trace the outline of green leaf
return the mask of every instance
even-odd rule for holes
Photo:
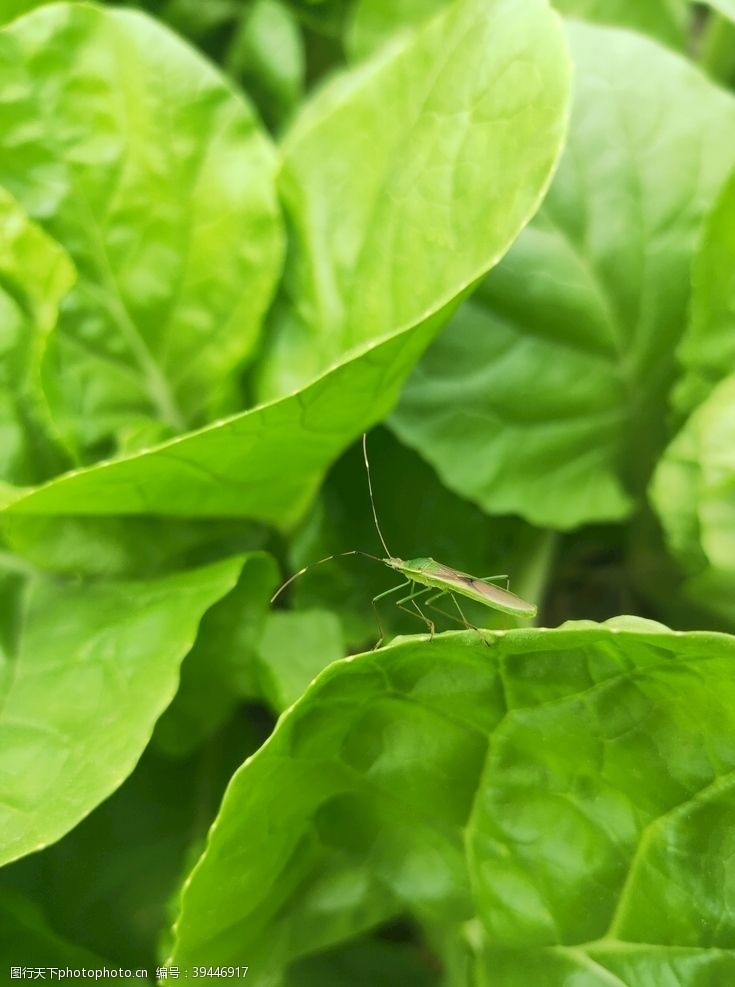
[[[176,756],[190,752],[218,729],[243,699],[258,699],[261,695],[259,670],[260,644],[270,598],[278,583],[278,571],[273,558],[262,551],[245,557],[238,585],[204,615],[197,641],[182,663],[180,684],[175,698],[156,725],[154,741],[163,751]]]
[[[295,612],[275,612],[268,617],[258,647],[260,689],[264,697],[275,711],[280,713],[295,702],[314,678],[328,665],[344,656],[345,652],[340,621],[331,611],[313,609]]]
[[[94,970],[111,969],[108,961],[75,944],[63,939],[50,928],[40,908],[20,894],[9,890],[0,889],[0,964],[10,978],[12,967],[36,971],[40,967],[52,967]],[[139,985],[151,981],[124,977],[115,977],[116,983]],[[28,980],[32,978],[26,973]]]
[[[554,0],[553,6],[562,14],[599,23],[626,27],[638,30],[678,49],[683,47],[689,9],[688,0],[582,0]],[[364,58],[400,32],[424,21],[447,5],[449,0],[357,0],[346,32],[346,44],[351,57],[355,59]],[[735,8],[735,0],[714,0],[718,2]]]
[[[530,953],[525,961],[516,953],[497,950],[488,953],[479,961],[475,974],[477,987],[523,987],[530,982],[536,987],[617,987],[647,987],[651,985],[671,987],[716,987],[731,980],[735,974],[735,961],[731,951],[714,949],[705,950],[671,947],[657,948],[649,944],[630,943],[621,948],[616,944],[589,947],[585,950],[556,948],[543,952]]]
[[[229,555],[249,552],[263,547],[268,535],[262,526],[235,520],[193,520],[157,517],[96,517],[5,515],[1,523],[3,538],[9,548],[37,568],[64,575],[138,578],[161,575],[177,568],[191,568]]]
[[[419,365],[391,422],[399,437],[430,461],[448,487],[493,513],[518,513],[533,523],[563,529],[594,521],[624,519],[643,489],[665,440],[666,397],[674,376],[673,351],[684,329],[689,292],[689,268],[702,218],[731,167],[735,148],[735,101],[683,59],[632,33],[577,24],[569,26],[576,71],[576,93],[569,141],[557,175],[542,208],[501,265],[482,284]]]
[[[687,595],[706,607],[726,617],[735,626],[735,376],[731,375],[715,387],[708,399],[695,410],[665,452],[655,472],[650,490],[650,496],[663,526],[669,547],[688,578],[685,584]]]
[[[0,0],[0,26],[40,6],[54,1],[52,0]]]
[[[510,0],[460,0],[428,25],[414,31],[407,44],[369,65],[338,76],[302,111],[284,142],[280,188],[294,240],[285,286],[286,312],[278,311],[260,376],[260,395],[269,398],[292,391],[374,336],[420,323],[451,302],[500,258],[537,206],[557,157],[564,128],[568,77],[561,35],[545,1],[531,0],[520,6]],[[478,225],[477,215],[493,218]]]
[[[0,683],[0,728],[4,739],[0,751],[0,834],[0,861],[8,862],[57,840],[122,783],[133,768],[150,737],[155,721],[176,692],[179,664],[194,643],[200,619],[208,608],[233,588],[243,561],[234,558],[200,569],[144,582],[63,582],[37,576],[21,587],[8,577],[3,605],[4,641]]]
[[[719,12],[731,20],[735,21],[735,0],[705,0],[706,4],[710,7]]]
[[[449,5],[447,0],[357,0],[347,27],[346,36],[346,46],[350,57],[354,60],[362,59],[370,55],[392,38],[404,31],[422,23]]]
[[[9,96],[0,107],[0,181],[56,240],[67,248],[80,274],[60,324],[58,381],[62,392],[56,414],[83,449],[96,449],[133,420],[159,419],[169,430],[181,430],[233,406],[234,375],[252,351],[280,268],[282,236],[274,189],[276,157],[250,106],[230,88],[217,71],[165,28],[140,13],[75,4],[53,4],[11,23],[0,34],[0,85]]]
[[[0,187],[0,412],[0,430],[3,439],[0,457],[0,478],[19,485],[37,482],[68,465],[53,428],[43,389],[43,365],[51,336],[57,321],[59,305],[74,282],[75,272],[66,252],[31,221],[7,192]]]
[[[727,983],[733,967],[733,824],[735,820],[735,678],[735,639],[723,634],[672,632],[653,622],[627,617],[604,624],[572,623],[556,630],[530,629],[487,633],[485,642],[468,632],[402,640],[388,648],[337,663],[325,670],[280,722],[270,740],[233,776],[204,854],[186,883],[176,930],[175,963],[233,962],[244,953],[265,982],[272,982],[297,957],[335,944],[406,911],[474,952],[482,983],[503,987],[532,983],[579,982],[613,984],[617,975],[627,987],[666,983],[671,970],[696,962],[706,983]]]
[[[692,289],[689,324],[681,342],[677,355],[686,372],[684,378],[678,383],[675,398],[678,408],[689,411],[705,398],[716,383],[726,376],[735,363],[735,175],[727,183],[707,219],[693,266]]]
[[[681,49],[684,45],[690,5],[689,0],[648,0],[642,3],[638,0],[553,0],[555,7],[564,15],[608,25],[616,25],[636,30],[649,35],[673,47]]]
[[[349,294],[352,316],[372,314],[370,323],[350,326],[330,343],[323,334],[314,339],[317,364],[336,346],[336,364],[298,392],[146,451],[64,476],[16,502],[15,511],[36,514],[173,514],[192,517],[229,516],[259,518],[286,529],[304,512],[329,465],[358,435],[392,409],[407,374],[445,318],[447,306],[506,249],[537,206],[562,141],[568,68],[556,24],[541,0],[519,6],[509,0],[463,0],[443,21],[446,31],[463,29],[445,69],[458,88],[437,88],[429,103],[423,102],[433,63],[428,60],[447,41],[433,28],[393,60],[344,79],[336,105],[332,89],[323,93],[305,114],[290,142],[287,161],[291,219],[298,226],[301,275],[310,262],[329,283],[362,283],[374,276],[362,306],[353,290]],[[395,215],[413,223],[411,236],[387,248],[373,218],[390,212],[398,174],[406,181],[413,150],[395,174],[396,129],[415,129],[415,154],[440,154],[446,170],[431,210],[424,210],[412,195]],[[385,102],[396,91],[398,70],[417,74],[418,88],[410,85],[394,108],[390,154],[384,150]],[[351,275],[334,252],[337,226],[353,248],[364,245]],[[287,364],[299,380],[312,374],[312,354],[288,346]],[[315,318],[315,283],[308,282],[302,306]],[[335,241],[317,235],[321,224],[311,218],[320,215]],[[356,205],[352,195],[370,194],[371,209]],[[341,172],[345,184],[337,185],[324,160]],[[487,222],[476,224],[477,206],[484,202]],[[494,36],[480,52],[475,36],[485,37]],[[455,251],[459,235],[467,234],[466,245]],[[367,247],[382,251],[369,261]],[[395,281],[400,268],[406,282]],[[436,131],[437,113],[444,125]]]
[[[277,130],[293,112],[303,92],[305,67],[303,41],[294,14],[279,0],[256,0],[243,14],[236,33],[228,49],[225,62],[228,72],[239,81],[257,105],[267,123]]]
[[[3,504],[9,504],[16,515],[131,515],[160,514],[190,518],[227,517],[253,517],[288,529],[308,506],[328,466],[360,432],[385,416],[397,401],[402,383],[437,328],[430,325],[366,346],[300,392],[169,441],[157,447],[63,475],[44,486],[27,491],[4,491]]]
[[[158,7],[163,20],[179,33],[195,40],[200,44],[204,45],[210,36],[235,22],[241,16],[243,7],[242,0],[210,0],[205,5],[196,0],[149,0],[143,3],[155,11]]]
[[[313,31],[324,36],[335,35],[339,33],[345,14],[346,7],[345,0],[288,0],[290,6],[302,22]]]
[[[126,782],[59,842],[0,871],[2,889],[17,889],[42,906],[48,925],[68,940],[93,951],[116,964],[147,966],[151,974],[161,956],[160,941],[170,921],[170,903],[183,875],[199,852],[207,829],[216,813],[226,782],[238,763],[258,745],[245,729],[230,729],[216,736],[196,757],[173,762],[148,748]]]
[[[699,29],[696,39],[696,56],[698,61],[711,77],[726,88],[732,88],[732,83],[735,79],[735,4],[730,0],[715,0],[709,4],[713,9],[706,18],[700,10],[697,25]]]

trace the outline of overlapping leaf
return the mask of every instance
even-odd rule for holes
[[[288,962],[354,935],[392,916],[410,912],[428,927],[442,927],[447,941],[462,942],[477,970],[477,982],[509,987],[530,982],[554,985],[574,976],[581,983],[644,986],[696,967],[702,983],[726,983],[735,969],[735,937],[732,866],[735,813],[735,640],[726,635],[675,632],[633,617],[600,625],[582,622],[554,630],[488,632],[486,644],[473,633],[446,634],[431,641],[414,639],[331,666],[281,720],[273,736],[233,777],[204,854],[185,886],[174,954],[175,962],[236,962],[245,952],[264,983],[275,982]]]
[[[234,587],[242,562],[237,558],[156,580],[136,582],[61,582],[34,576],[27,584],[14,575],[5,575],[2,582],[2,676],[0,683],[0,859],[4,863],[39,849],[63,835],[118,786],[132,770],[149,739],[156,720],[176,692],[179,664],[195,641],[199,621],[208,608]]]
[[[447,304],[498,260],[519,229],[519,217],[533,214],[549,175],[563,123],[566,79],[557,28],[545,3],[534,0],[521,8],[507,0],[481,4],[463,0],[411,35],[410,43],[367,68],[337,77],[300,116],[284,143],[285,162],[280,184],[296,243],[285,286],[290,311],[280,319],[261,376],[261,393],[267,397],[292,391],[352,349],[385,332],[418,324]],[[493,216],[492,222],[478,226],[477,215]]]
[[[314,609],[295,612],[277,612],[270,614],[258,645],[258,679],[261,693],[273,709],[279,713],[296,701],[316,675],[331,663],[343,657],[345,653],[340,621],[334,612]]]
[[[619,519],[631,512],[631,498],[640,495],[665,440],[666,399],[674,376],[673,351],[684,329],[689,291],[689,267],[702,218],[731,168],[735,153],[735,100],[715,86],[685,60],[632,33],[578,24],[569,27],[576,70],[576,94],[569,141],[556,179],[538,215],[506,258],[462,309],[416,369],[392,422],[400,438],[422,452],[449,487],[494,513],[517,512],[532,522],[562,529],[593,521]]]
[[[636,0],[553,0],[554,6],[564,15],[576,18],[581,18],[607,25],[617,25],[640,31],[677,48],[683,48],[689,10],[689,0],[651,0],[642,4]]]
[[[19,16],[47,3],[52,2],[52,0],[0,0],[0,25],[4,24]]]
[[[41,852],[33,854],[0,871],[0,913],[6,894],[9,906],[14,903],[10,892],[19,892],[42,905],[46,926],[68,942],[95,952],[115,965],[147,967],[151,978],[160,957],[161,940],[170,919],[171,902],[185,870],[204,839],[230,774],[258,743],[244,722],[234,729],[232,724],[193,757],[173,761],[148,748],[126,783],[61,840]],[[25,913],[8,906],[0,925],[0,945],[8,929],[8,962],[39,957],[41,952],[13,953],[12,931]],[[84,965],[104,966],[99,962]]]
[[[707,5],[718,11],[732,20],[735,21],[735,0],[706,0]]]
[[[408,372],[445,317],[443,310],[476,278],[494,264],[538,206],[560,147],[565,127],[568,65],[559,28],[543,0],[518,5],[510,0],[463,0],[403,50],[365,72],[357,70],[317,97],[297,125],[286,149],[288,208],[296,235],[293,264],[305,292],[298,311],[310,354],[288,336],[279,336],[278,367],[301,384],[328,362],[335,365],[298,392],[145,452],[70,474],[20,500],[14,509],[30,513],[72,514],[159,513],[191,516],[246,515],[288,527],[311,499],[328,465],[354,437],[389,411]],[[431,205],[426,209],[418,173],[433,159]],[[392,100],[390,139],[386,139],[385,105]],[[139,23],[116,13],[114,25]],[[343,313],[348,319],[335,334],[335,322]],[[413,134],[409,150],[402,141],[408,129]]]
[[[66,463],[63,450],[53,428],[49,409],[43,388],[43,367],[50,336],[56,325],[59,305],[74,281],[74,269],[66,253],[31,220],[6,191],[0,188],[0,432],[3,441],[0,456],[0,479],[21,485],[34,483],[63,468]]]
[[[245,557],[239,581],[233,591],[209,610],[202,621],[201,634],[181,666],[181,679],[175,699],[158,722],[154,739],[158,746],[170,753],[180,755],[196,749],[222,725],[240,700],[261,698],[259,645],[264,626],[269,599],[278,582],[278,570],[272,557],[263,552],[254,552]]]
[[[0,85],[8,96],[0,106],[0,181],[71,255],[80,274],[60,326],[58,379],[61,393],[56,412],[69,434],[86,454],[144,424],[149,432],[179,431],[233,406],[234,374],[253,348],[281,266],[281,232],[274,185],[277,158],[249,105],[229,88],[219,73],[167,30],[141,13],[77,4],[53,4],[12,22],[0,34]]]
[[[665,452],[656,470],[651,487],[651,496],[663,526],[670,547],[688,579],[687,591],[701,603],[725,616],[731,623],[735,623],[735,375],[723,380],[692,414]]]
[[[689,0],[563,0],[553,0],[553,6],[564,15],[609,25],[617,25],[638,30],[677,48],[683,47]],[[361,58],[371,53],[397,33],[424,21],[447,5],[450,0],[356,0],[346,35],[348,49],[353,58]],[[724,6],[735,6],[734,0],[714,0]]]
[[[294,14],[282,0],[257,0],[241,13],[241,19],[226,56],[225,63],[228,72],[237,78],[255,101],[267,122],[273,127],[280,127],[287,118],[292,115],[303,93],[305,72],[303,43]]]
[[[678,357],[686,372],[682,381],[677,385],[676,398],[677,406],[685,410],[690,410],[707,397],[715,384],[729,373],[735,365],[735,179],[731,179],[725,186],[705,225],[693,268],[690,320],[678,351]]]

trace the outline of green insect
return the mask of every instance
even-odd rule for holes
[[[380,562],[404,576],[406,581],[374,597],[372,602],[380,630],[380,637],[375,647],[379,647],[384,637],[376,602],[400,590],[410,589],[406,595],[395,601],[397,607],[411,615],[424,621],[433,639],[435,631],[434,622],[424,614],[417,600],[421,599],[421,604],[455,621],[457,617],[437,607],[435,602],[444,597],[451,599],[459,615],[459,620],[465,628],[480,630],[467,620],[456,597],[456,593],[495,610],[515,616],[530,618],[537,616],[537,607],[512,593],[507,588],[508,578],[505,574],[478,578],[428,558],[405,560],[392,556],[381,531],[375,507],[367,449],[367,435],[363,434],[363,453],[367,475],[369,494],[376,531],[387,556],[383,559],[358,550],[353,550],[328,556],[303,568],[291,576],[276,592],[271,599],[271,604],[290,583],[312,568],[336,558],[358,555]],[[495,584],[506,581],[506,589]]]

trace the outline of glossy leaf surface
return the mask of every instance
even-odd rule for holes
[[[3,741],[0,750],[0,859],[6,863],[58,839],[119,785],[131,771],[152,734],[153,724],[176,692],[179,664],[195,642],[199,621],[208,608],[233,588],[242,560],[232,559],[197,570],[180,572],[163,579],[138,582],[60,582],[45,578],[31,579],[26,586],[15,576],[4,577],[2,599],[4,617],[0,725]]]
[[[9,96],[0,107],[0,181],[53,237],[67,248],[80,275],[60,327],[57,416],[83,453],[116,439],[136,421],[153,419],[170,431],[180,431],[232,406],[233,375],[253,348],[280,269],[282,237],[273,184],[277,158],[248,104],[233,92],[218,72],[167,30],[139,12],[79,4],[53,4],[14,21],[0,33],[0,85]]]
[[[455,40],[444,71],[452,86],[432,87],[434,62],[446,39],[435,30],[417,35],[410,47],[366,73],[359,69],[341,78],[304,109],[286,148],[287,205],[296,236],[293,263],[304,294],[298,305],[311,354],[279,334],[279,364],[300,391],[144,452],[64,476],[15,505],[23,512],[61,514],[171,513],[188,516],[249,516],[287,527],[304,511],[330,462],[363,430],[389,412],[411,367],[445,319],[447,306],[504,252],[538,205],[564,137],[569,67],[560,30],[542,0],[519,6],[509,0],[464,0],[448,13],[442,25]],[[434,153],[440,153],[441,178],[428,213],[419,198],[408,196],[403,219],[414,223],[411,237],[404,236],[396,216],[390,222],[392,240],[384,240],[375,216],[393,210],[394,181],[412,184],[415,170]],[[401,139],[409,126],[416,133],[411,156],[395,171],[402,154]],[[396,99],[390,141],[384,141],[384,105]],[[326,157],[342,178],[325,171],[325,145],[333,149]],[[349,315],[343,331],[334,336],[335,319]],[[478,201],[491,221],[476,224]],[[312,379],[328,363],[334,368]]]
[[[407,910],[427,925],[440,924],[473,953],[480,982],[515,987],[531,968],[551,986],[574,974],[579,983],[614,983],[616,975],[629,987],[643,987],[652,971],[660,983],[681,964],[696,964],[706,983],[726,982],[735,962],[729,871],[735,813],[735,695],[732,675],[735,641],[726,635],[676,632],[637,618],[620,618],[605,625],[581,622],[557,629],[487,632],[489,647],[473,633],[446,634],[431,641],[413,638],[329,667],[282,720],[270,740],[233,778],[203,856],[185,886],[174,956],[178,963],[248,954],[266,982],[296,956],[318,950]]]
[[[284,296],[261,374],[260,395],[267,398],[294,390],[350,351],[382,334],[419,324],[452,301],[479,276],[494,265],[536,209],[556,159],[565,124],[568,81],[566,53],[560,31],[544,1],[530,0],[520,7],[511,0],[460,0],[434,21],[414,32],[405,44],[369,66],[338,75],[299,116],[283,144],[284,165],[279,184],[294,238],[293,261],[286,273]],[[477,214],[493,216],[492,223],[477,225]]]
[[[58,436],[55,432],[43,386],[43,370],[50,339],[56,326],[59,306],[75,279],[74,268],[64,250],[31,221],[9,194],[0,188],[0,433],[2,437],[2,451],[0,455],[0,479],[21,485],[35,483],[68,464]]]
[[[658,466],[651,485],[651,498],[660,518],[670,547],[688,579],[686,584],[688,592],[708,608],[725,616],[731,624],[735,623],[735,376],[728,376],[692,414],[665,452]]]
[[[735,152],[735,101],[683,59],[630,32],[576,24],[569,28],[576,70],[576,94],[569,141],[557,176],[540,212],[501,265],[483,283],[420,363],[391,422],[400,438],[431,461],[448,487],[495,513],[518,513],[535,524],[564,529],[591,522],[624,518],[641,492],[665,440],[666,399],[675,374],[673,351],[684,330],[689,294],[689,269],[702,218],[730,170]]]

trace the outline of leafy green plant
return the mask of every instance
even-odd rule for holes
[[[389,987],[724,987],[735,980],[733,837],[735,818],[735,379],[733,375],[735,80],[732,4],[611,0],[352,0],[151,0],[123,5],[0,0],[0,779],[0,961],[4,968],[118,968],[125,984],[180,979],[243,979],[263,987],[384,983]],[[404,558],[429,556],[467,573],[510,572],[513,592],[540,605],[533,623],[466,604],[470,627],[427,635],[410,614],[378,601],[383,646],[370,601],[391,585],[387,569],[351,552],[380,554],[359,440],[369,430],[375,508],[390,546]]]

